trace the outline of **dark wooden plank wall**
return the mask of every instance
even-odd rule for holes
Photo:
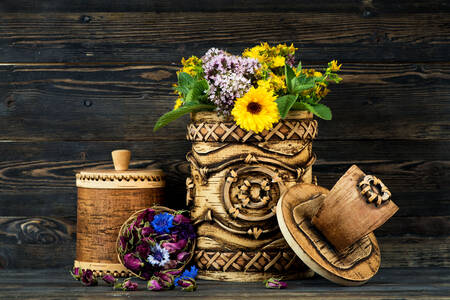
[[[115,148],[131,148],[137,166],[160,165],[169,175],[168,200],[172,206],[182,207],[184,200],[184,178],[189,169],[183,158],[190,145],[184,140],[186,117],[155,134],[151,130],[158,116],[172,107],[171,85],[175,79],[175,71],[182,56],[200,55],[211,46],[222,47],[236,53],[260,41],[294,43],[300,47],[299,56],[307,66],[317,66],[335,58],[342,60],[344,82],[334,89],[326,100],[334,112],[333,122],[319,121],[320,134],[313,146],[319,158],[314,170],[320,184],[329,188],[352,163],[357,163],[363,170],[380,176],[391,189],[401,211],[377,232],[383,251],[383,267],[450,266],[450,171],[450,4],[445,1],[260,1],[256,0],[240,1],[93,1],[7,0],[0,3],[0,268],[68,266],[73,259],[76,215],[76,191],[74,185],[74,172],[85,167],[109,165],[109,152]]]

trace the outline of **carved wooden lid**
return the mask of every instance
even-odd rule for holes
[[[85,169],[76,174],[76,186],[84,188],[105,189],[130,189],[153,188],[165,187],[165,177],[163,171],[159,169],[128,169],[131,156],[131,152],[128,150],[114,150],[112,154],[114,165],[114,169]]]

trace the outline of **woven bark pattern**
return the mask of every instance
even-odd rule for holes
[[[199,250],[195,252],[195,260],[196,264],[200,270],[231,272],[233,271],[250,272],[274,272],[297,271],[299,272],[308,269],[292,251],[268,251],[246,252],[240,251],[234,252],[212,251]]]
[[[242,129],[234,123],[190,123],[187,127],[187,139],[191,141],[202,142],[253,142],[291,140],[310,140],[315,138],[317,134],[317,120],[307,119],[305,120],[280,120],[272,130],[265,130],[261,133],[257,134],[252,131],[246,131]]]

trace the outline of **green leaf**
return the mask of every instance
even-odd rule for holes
[[[182,72],[178,74],[178,85],[181,86],[188,88],[191,88],[195,80],[192,76],[187,73],[183,72]]]
[[[331,120],[332,118],[332,114],[330,108],[325,105],[318,103],[314,104],[306,103],[302,103],[306,108],[308,110],[314,114],[315,115],[325,120]]]
[[[285,73],[286,85],[289,92],[292,93],[292,80],[296,77],[295,73],[289,65],[285,64]]]
[[[296,69],[297,72],[301,71],[302,67],[301,61],[300,60]]]
[[[216,107],[213,105],[196,103],[194,104],[186,104],[175,110],[173,110],[165,114],[159,118],[155,125],[152,131],[156,131],[162,127],[184,115],[191,112],[201,110],[212,110]]]
[[[186,97],[186,103],[192,103],[197,102],[197,103],[204,99],[206,97],[209,86],[206,80],[199,80],[201,81],[196,81],[193,85],[192,89],[189,90]]]
[[[305,90],[307,90],[313,88],[315,85],[315,81],[313,77],[307,78],[304,77],[306,76],[298,76],[300,77],[295,77],[292,81],[292,89],[294,94],[298,94]]]
[[[296,101],[297,100],[297,96],[295,95],[286,95],[279,98],[275,101],[277,103],[279,112],[281,117],[281,118],[285,118],[287,114]]]
[[[303,102],[298,102],[294,103],[294,104],[291,109],[294,110],[308,110],[308,109],[304,104]]]

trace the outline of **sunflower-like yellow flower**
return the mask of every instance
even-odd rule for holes
[[[329,69],[333,72],[335,72],[339,71],[342,65],[341,63],[339,66],[337,60],[332,60],[329,64]]]
[[[178,98],[175,103],[173,110],[175,110],[179,108],[183,103],[182,99],[180,98]]]
[[[272,128],[274,123],[278,122],[280,117],[277,105],[275,101],[276,99],[272,92],[263,87],[256,88],[252,87],[243,97],[237,99],[234,107],[231,113],[237,125],[248,131],[253,130],[256,134],[266,129],[267,130]]]

